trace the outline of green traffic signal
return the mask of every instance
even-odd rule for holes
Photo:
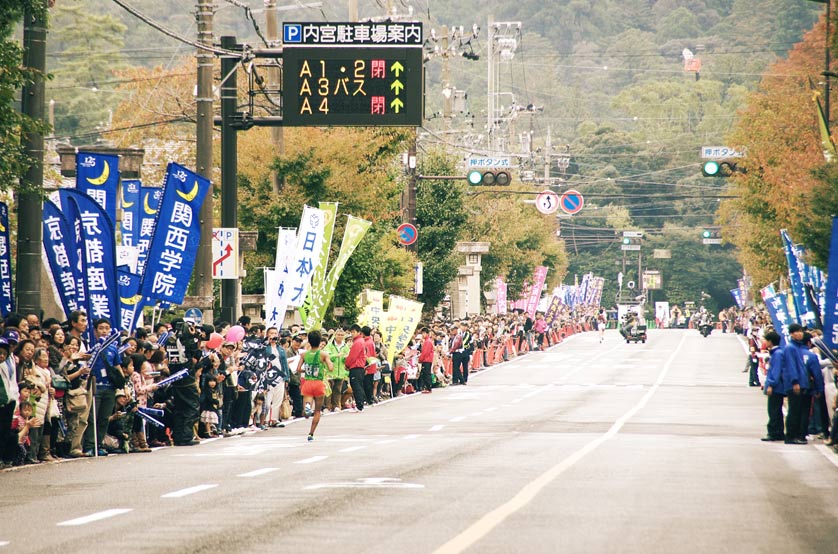
[[[702,234],[703,238],[711,238],[712,233],[711,232],[710,230],[704,230]]]
[[[719,163],[715,161],[708,161],[703,164],[702,171],[703,175],[712,177],[718,175],[720,171],[721,167]]]
[[[623,237],[622,242],[622,243],[626,245],[631,244],[631,239],[628,237]]]
[[[483,173],[477,170],[473,170],[468,173],[467,179],[468,179],[469,185],[475,186],[481,184],[483,180]]]
[[[511,176],[507,169],[489,169],[487,170],[472,170],[468,172],[467,177],[469,185],[474,186],[507,186],[511,184]]]

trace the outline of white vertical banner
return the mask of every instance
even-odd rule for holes
[[[284,305],[281,300],[283,291],[280,287],[280,283],[284,287],[289,278],[290,272],[290,259],[295,248],[297,232],[295,228],[279,228],[278,232],[277,247],[274,269],[266,268],[265,273],[265,302],[266,326],[280,328],[283,322],[287,308],[287,301]]]
[[[295,247],[288,262],[287,271],[278,275],[277,286],[280,293],[280,303],[290,307],[300,307],[305,299],[306,289],[310,282],[314,269],[315,264],[319,259],[323,246],[326,218],[323,210],[305,205],[298,230]]]

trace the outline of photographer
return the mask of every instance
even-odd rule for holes
[[[82,447],[82,439],[88,425],[88,419],[92,401],[93,382],[88,379],[90,368],[86,362],[91,356],[79,352],[81,342],[77,337],[69,336],[62,347],[62,358],[59,364],[59,373],[63,374],[69,382],[69,388],[65,398],[65,408],[64,413],[67,424],[67,437],[70,442],[70,456],[76,458],[85,456]]]
[[[208,325],[197,327],[189,321],[179,319],[172,322],[175,334],[167,339],[165,347],[167,352],[172,375],[180,371],[186,370],[185,376],[170,385],[173,400],[172,437],[175,446],[192,446],[200,443],[196,436],[196,428],[200,415],[200,400],[197,384],[202,366],[198,363],[202,358],[201,343],[207,341],[214,328]]]

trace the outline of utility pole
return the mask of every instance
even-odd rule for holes
[[[266,37],[271,47],[275,47],[274,43],[278,41],[278,14],[276,0],[265,0],[266,18]],[[284,155],[284,128],[281,126],[275,126],[270,128],[271,142],[275,149],[275,155],[280,156]],[[267,69],[267,87],[269,91],[279,90],[280,75],[279,68],[274,59],[274,64]],[[283,176],[279,175],[276,170],[271,170],[271,178],[275,195],[281,193],[284,182]]]
[[[496,94],[495,71],[495,63],[494,59],[495,53],[494,37],[495,32],[493,15],[488,15],[487,38],[487,64],[488,68],[487,79],[487,129],[489,150],[491,154],[496,150],[495,121],[496,114],[495,109],[497,98]]]
[[[237,110],[237,66],[240,58],[229,55],[221,55],[221,73],[222,81],[220,89],[221,103],[221,226],[225,228],[238,228],[237,207],[237,130],[233,125]],[[221,318],[233,324],[237,321],[240,309],[239,279],[223,279],[221,286]],[[221,36],[221,48],[230,51],[239,49],[234,36]]]
[[[551,129],[548,125],[545,149],[544,181],[546,185],[550,186],[550,175],[551,153],[552,148],[551,139]]]
[[[213,162],[213,87],[212,83],[214,60],[214,54],[204,49],[197,49],[196,54],[197,59],[196,172],[212,182]],[[200,240],[196,260],[196,290],[199,304],[204,313],[204,321],[211,324],[214,320],[213,313],[212,244],[213,218],[213,192],[212,187],[203,202],[199,215],[201,226]],[[211,0],[198,0],[196,13],[199,43],[211,47],[213,42],[213,6]]]
[[[359,19],[358,0],[348,0],[348,13],[350,22],[357,22]]]
[[[36,130],[23,135],[24,150],[31,163],[21,181],[21,191],[18,197],[16,296],[17,310],[22,313],[39,313],[41,305],[41,282],[42,206],[44,143],[44,136]],[[22,88],[22,113],[36,121],[43,121],[45,113],[45,94],[44,75],[46,71],[46,60],[45,45],[47,33],[44,7],[44,18],[40,17],[30,9],[25,10],[23,35],[24,53],[24,66],[34,71],[33,80]]]
[[[449,39],[449,29],[446,25],[441,28],[442,36],[442,75],[443,97],[443,114],[444,130],[448,131],[450,127],[452,107],[452,97],[454,92],[451,87],[450,80]]]

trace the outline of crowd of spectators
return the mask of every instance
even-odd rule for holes
[[[203,326],[181,321],[139,328],[130,336],[114,332],[108,320],[89,321],[83,312],[73,312],[67,321],[41,320],[37,314],[11,314],[3,321],[0,345],[0,451],[2,468],[82,457],[106,456],[114,453],[150,452],[153,447],[198,445],[201,438],[222,437],[274,427],[283,427],[286,420],[311,416],[312,406],[304,406],[298,362],[308,348],[306,332],[297,324],[281,330],[254,324],[245,316],[234,325],[224,322]],[[549,325],[541,312],[533,318],[522,312],[449,321],[434,320],[420,326],[411,342],[393,357],[392,368],[379,330],[361,326],[323,330],[324,350],[332,362],[326,377],[326,393],[322,411],[360,410],[388,398],[450,386],[467,385],[469,373],[495,362],[552,345],[560,329],[572,325],[577,330],[596,328],[596,307],[572,310],[563,307]],[[363,343],[363,360],[347,362],[356,335]],[[186,338],[197,337],[190,354]]]

